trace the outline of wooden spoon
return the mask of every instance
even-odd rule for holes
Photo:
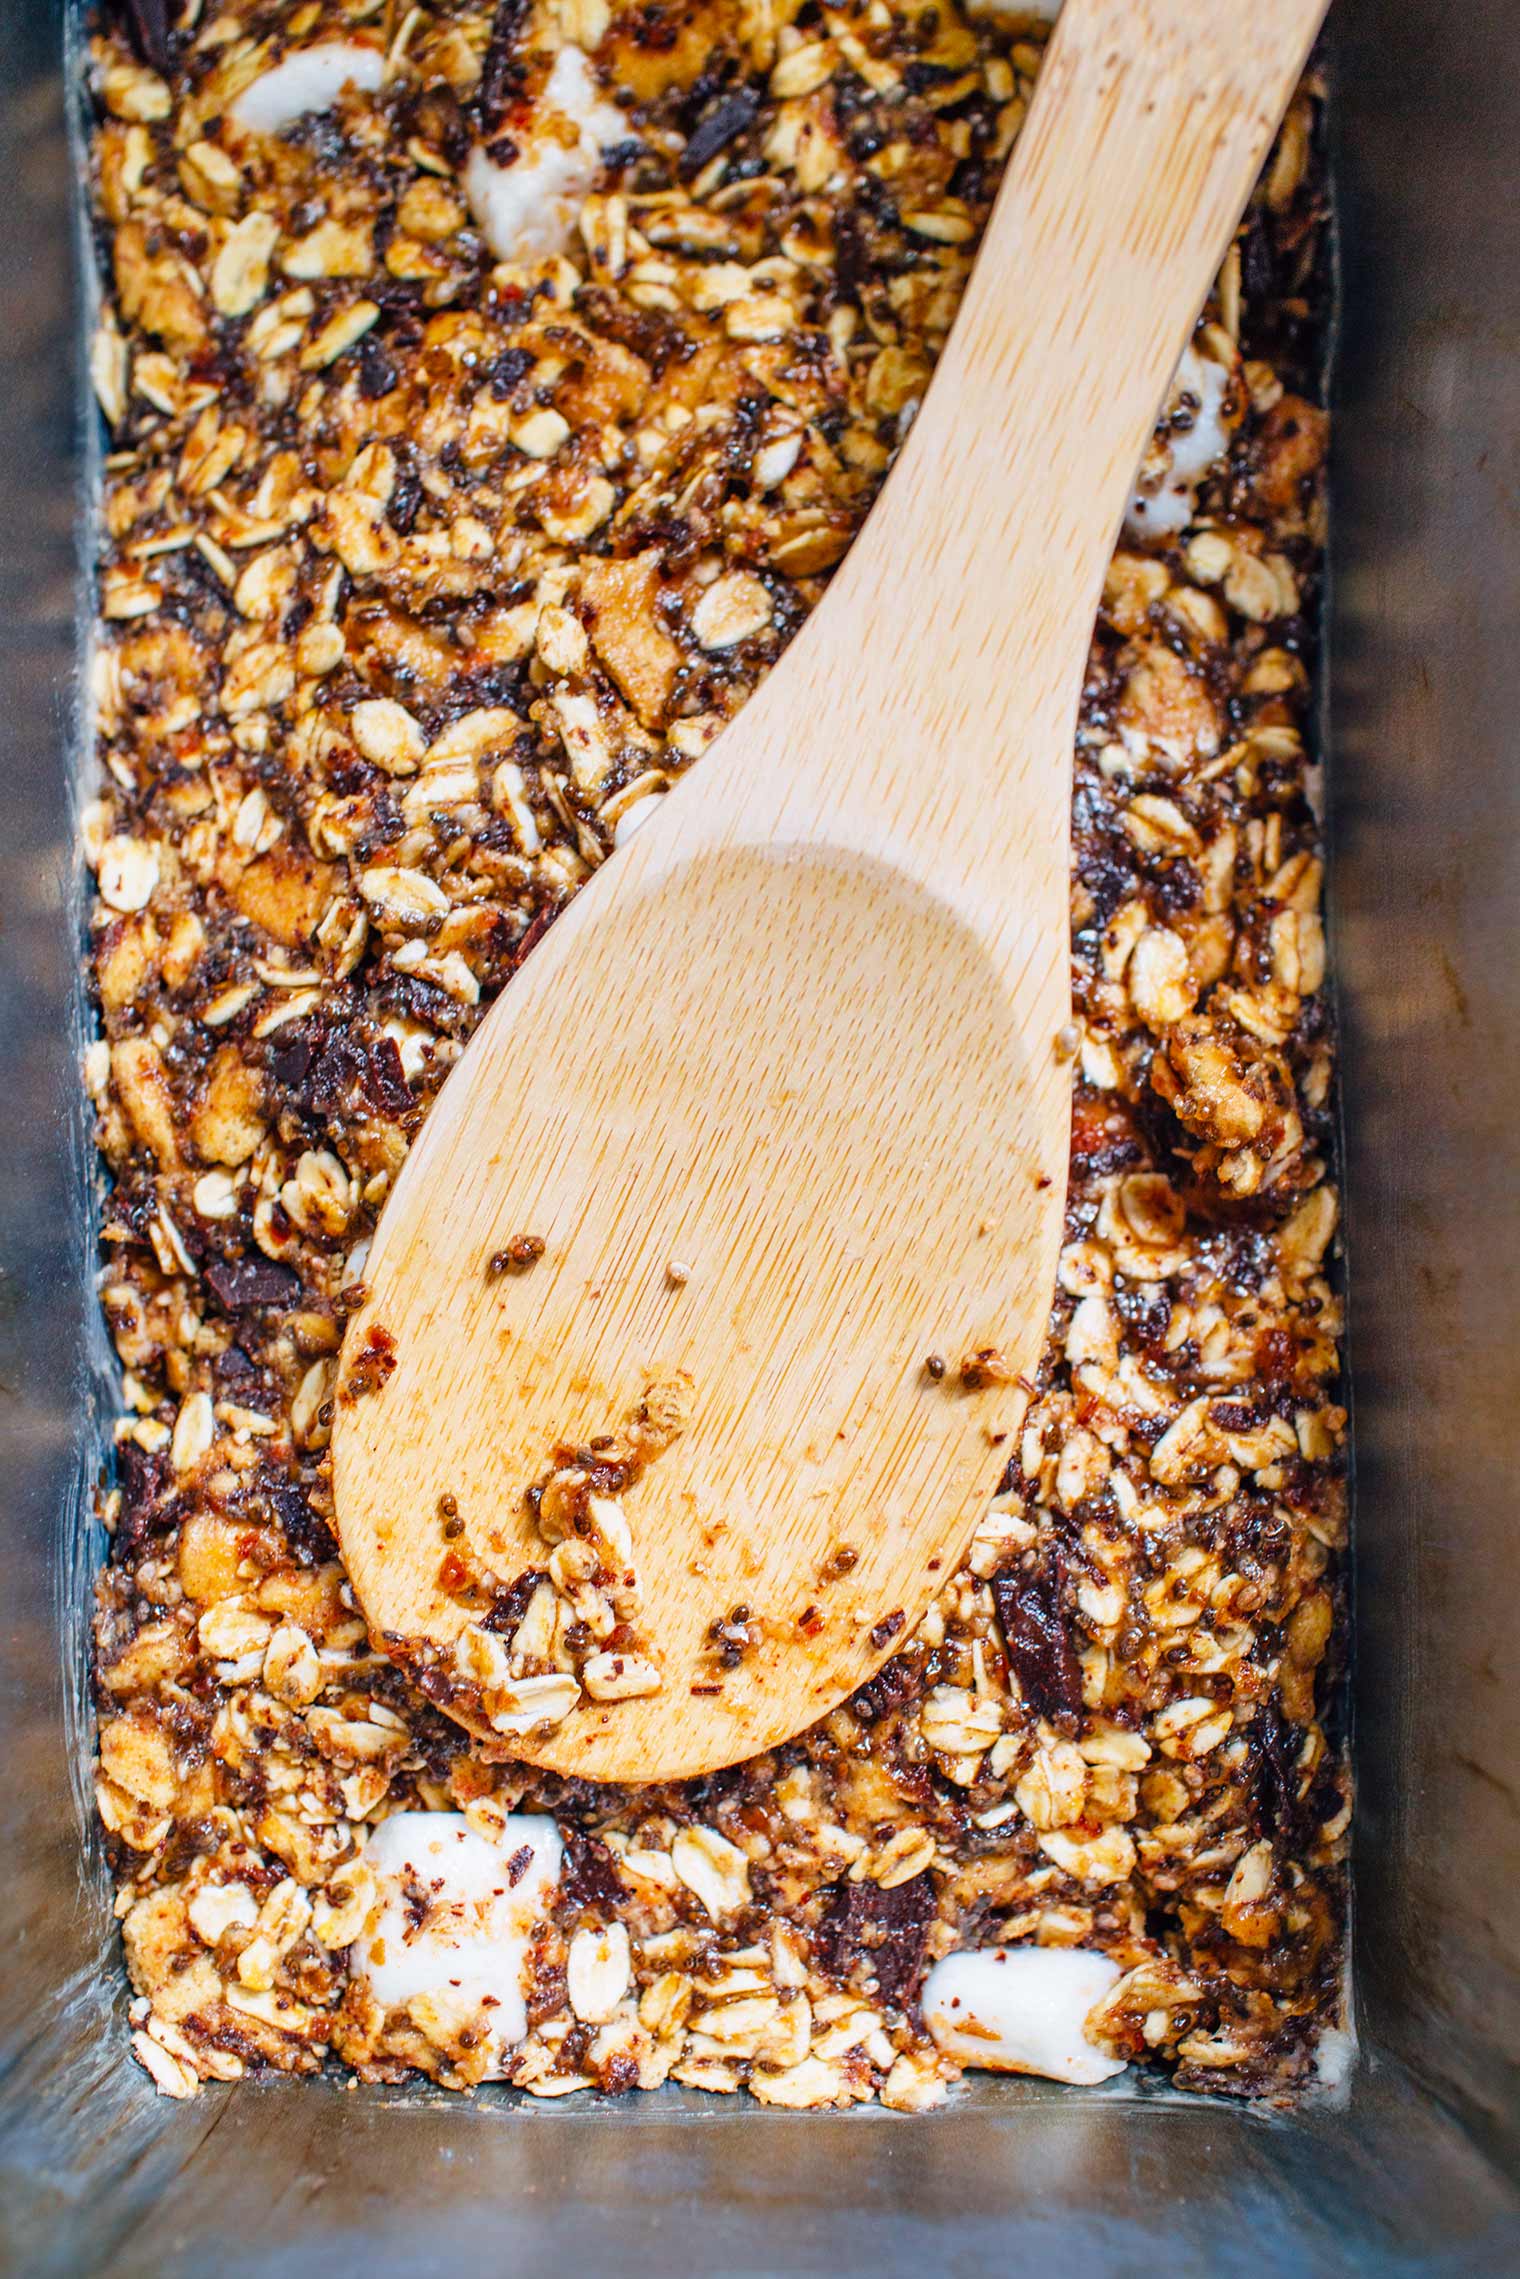
[[[811,1724],[872,1674],[950,1576],[1013,1451],[1047,1316],[1065,1194],[1069,1119],[1068,810],[1075,715],[1101,580],[1129,486],[1178,359],[1320,22],[1324,0],[1068,0],[941,368],[868,526],[781,666],[639,836],[581,891],[492,1009],[441,1095],[384,1211],[343,1360],[332,1446],[344,1558],[373,1631],[460,1720],[531,1761],[596,1780],[681,1777],[742,1758]],[[543,1653],[555,1606],[605,1632],[608,1573],[623,1621],[584,1673],[602,1696],[658,1679],[658,1692],[608,1699],[507,1661],[513,1626],[562,1533],[589,1539],[561,1555],[524,1634]]]

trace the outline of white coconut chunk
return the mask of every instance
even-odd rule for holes
[[[241,128],[268,135],[278,134],[303,115],[328,109],[347,85],[372,93],[382,85],[385,61],[379,49],[344,40],[314,44],[294,51],[243,89],[230,106],[231,117]]]
[[[434,2017],[487,2034],[493,2044],[493,2065],[526,2037],[526,1971],[529,1935],[560,1876],[563,1846],[554,1820],[542,1815],[506,1815],[499,1842],[479,1834],[459,1813],[406,1811],[384,1820],[368,1839],[364,1858],[376,1877],[377,1903],[353,1949],[351,1968],[385,2010],[403,2009],[422,1997]]]
[[[572,44],[561,47],[535,106],[535,120],[526,138],[513,133],[517,155],[504,163],[479,146],[471,154],[464,172],[464,185],[476,222],[498,260],[528,262],[556,256],[574,244],[578,214],[601,171],[603,147],[625,140],[628,128],[622,114],[600,94],[584,51]],[[567,123],[575,139],[564,136]]]
[[[1225,407],[1233,376],[1230,367],[1203,355],[1190,343],[1178,365],[1163,417],[1163,433],[1150,448],[1126,513],[1124,532],[1130,540],[1175,536],[1191,521],[1200,482],[1228,451],[1230,439]],[[1168,424],[1186,394],[1197,404],[1190,425],[1176,430]]]
[[[964,2064],[978,2069],[1035,2074],[1070,2084],[1096,2084],[1124,2070],[1123,2062],[1110,2057],[1085,2034],[1085,2019],[1121,1976],[1118,1965],[1106,1955],[1087,1950],[1016,1946],[953,1953],[936,1964],[928,1974],[922,1994],[922,2012],[938,2047]]]
[[[1339,2091],[1345,2089],[1357,2056],[1357,2043],[1354,2031],[1347,2025],[1327,2027],[1320,2035],[1315,2054],[1314,2077],[1318,2086],[1325,2091]]]

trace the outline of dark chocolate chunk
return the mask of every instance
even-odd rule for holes
[[[499,119],[508,102],[517,91],[520,72],[518,36],[528,11],[527,0],[499,0],[487,44],[480,83],[479,101],[482,120],[489,126]]]
[[[573,1907],[615,1908],[625,1903],[628,1892],[619,1874],[614,1856],[609,1847],[597,1837],[571,1826],[564,1829],[566,1863],[561,1880],[561,1902]]]
[[[291,1092],[305,1114],[315,1118],[337,1117],[363,1106],[396,1120],[410,1110],[414,1102],[395,1039],[385,1035],[366,1041],[344,1032],[313,1023],[289,1034],[269,1050],[267,1064],[273,1078]]]
[[[1030,1711],[1064,1731],[1078,1730],[1084,1722],[1080,1666],[1067,1605],[1067,1570],[1065,1556],[1052,1545],[1036,1566],[1006,1569],[993,1577],[991,1586],[1009,1663]]]
[[[280,1041],[268,1047],[267,1066],[276,1081],[294,1091],[304,1083],[311,1067],[314,1049],[310,1037],[299,1031],[280,1032]]]
[[[857,1977],[874,1977],[882,2000],[899,2006],[914,1996],[923,1974],[928,1930],[936,1909],[932,1877],[926,1872],[889,1890],[869,1881],[844,1881],[834,1886],[812,1941],[814,1964],[828,1976],[840,1982]]]
[[[167,1458],[161,1453],[150,1455],[129,1441],[121,1446],[118,1459],[118,1481],[121,1497],[116,1530],[117,1545],[122,1549],[141,1542],[151,1530],[156,1508],[163,1493],[168,1471]]]
[[[547,1579],[547,1569],[529,1568],[494,1594],[491,1610],[482,1624],[485,1629],[508,1636],[516,1630],[539,1583]]]
[[[399,381],[396,366],[372,333],[361,342],[358,360],[358,391],[363,400],[372,401],[381,399],[393,391]]]
[[[341,1033],[326,1037],[318,1057],[300,1086],[301,1103],[309,1112],[319,1115],[329,1115],[342,1108],[359,1082],[362,1068],[362,1057],[354,1041]]]
[[[301,1487],[295,1481],[275,1482],[265,1490],[270,1505],[279,1521],[291,1550],[303,1565],[323,1564],[338,1557],[338,1544],[329,1524],[314,1507]]]
[[[717,155],[751,127],[759,111],[759,97],[755,89],[746,87],[719,100],[699,121],[692,132],[679,164],[679,172],[684,179],[692,179]]]
[[[177,11],[177,0],[116,0],[116,11],[121,17],[131,45],[141,61],[161,75],[167,76],[173,65],[174,33],[172,28]]]
[[[364,1061],[362,1081],[365,1094],[373,1106],[391,1118],[398,1118],[412,1107],[412,1096],[396,1041],[387,1035],[379,1039],[369,1048]]]
[[[217,1261],[206,1268],[204,1279],[226,1312],[234,1315],[261,1307],[289,1305],[298,1296],[300,1289],[299,1277],[290,1267],[264,1259],[245,1258],[237,1261]]]
[[[1275,1697],[1259,1709],[1248,1730],[1252,1754],[1257,1820],[1262,1834],[1275,1845],[1291,1851],[1303,1843],[1305,1815],[1303,1802],[1298,1795],[1298,1761],[1304,1734],[1283,1716],[1279,1701]]]
[[[842,207],[834,216],[835,259],[834,272],[834,294],[840,302],[858,300],[869,263],[864,237],[858,218],[849,207]]]
[[[541,939],[560,912],[563,903],[553,903],[539,910],[529,923],[515,948],[513,960],[514,970],[522,963]]]
[[[409,451],[402,458],[403,446],[397,445],[397,454],[402,462],[386,511],[387,521],[400,536],[410,535],[423,499],[423,490]]]
[[[258,1365],[240,1346],[234,1343],[214,1360],[213,1375],[218,1385],[237,1385],[246,1390],[250,1381],[260,1380],[263,1374]]]

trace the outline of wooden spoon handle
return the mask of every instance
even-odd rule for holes
[[[1067,0],[954,329],[928,394],[868,528],[793,651],[826,645],[837,664],[840,713],[857,733],[874,715],[899,751],[920,742],[975,779],[983,800],[981,842],[994,865],[1029,811],[1032,769],[1053,824],[1064,814],[1049,771],[1067,769],[1074,708],[1102,579],[1126,496],[1175,368],[1323,16],[1327,0]],[[806,795],[848,809],[860,800],[858,744],[830,786],[813,777]],[[791,663],[754,700],[781,710],[808,674]],[[956,716],[973,689],[982,726],[974,747],[957,741]],[[1041,603],[1011,623],[1007,596],[1033,590]],[[1007,735],[986,735],[985,690],[995,678],[994,721]],[[957,597],[925,622],[924,591]],[[882,559],[913,570],[887,586],[876,573]]]
[[[1013,506],[1011,545],[1038,548],[1052,582],[1074,573],[1087,591],[1095,551],[1106,559],[1124,497],[1194,319],[1218,267],[1325,9],[1325,0],[1265,0],[1244,8],[1224,0],[1067,0],[949,345],[903,461],[921,480],[903,482],[901,469],[883,496],[884,519],[932,516],[941,546],[970,572],[980,559],[989,524]],[[994,593],[984,580],[966,622],[999,634]],[[942,502],[948,476],[964,511],[948,519]],[[1079,608],[1073,630],[1085,640],[1089,628]]]

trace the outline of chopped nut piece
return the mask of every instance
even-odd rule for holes
[[[706,651],[721,651],[762,631],[771,623],[773,608],[770,595],[758,579],[746,573],[738,572],[723,576],[704,590],[693,611],[692,624],[696,639]]]
[[[599,657],[645,727],[655,727],[663,716],[681,660],[680,651],[657,615],[660,555],[652,550],[633,560],[592,564],[582,576],[582,593],[589,607],[591,639]]]

